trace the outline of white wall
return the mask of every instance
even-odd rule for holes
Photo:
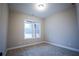
[[[42,19],[37,17],[24,14],[17,11],[10,10],[9,15],[9,24],[8,37],[8,48],[11,48],[25,45],[36,43],[44,41],[44,29],[43,20]],[[30,19],[41,23],[41,38],[39,39],[26,39],[25,41],[24,36],[24,20],[29,18]]]
[[[79,30],[79,3],[76,3],[76,12],[77,18],[78,28],[78,32]]]
[[[7,4],[0,4],[0,52],[3,52],[4,55],[6,50],[6,47],[7,43],[6,45],[7,40],[6,42],[7,38],[7,29],[8,25],[7,27],[8,23],[8,9]]]
[[[79,45],[78,32],[77,23],[76,16],[76,12],[74,7],[70,7],[72,8],[69,8],[61,12],[55,14],[47,18],[45,22],[45,39],[49,42],[57,44],[64,46],[70,47],[73,48],[79,49]]]

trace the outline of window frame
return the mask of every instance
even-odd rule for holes
[[[31,23],[32,23],[32,38],[25,38],[25,34],[24,32],[24,37],[25,41],[27,39],[40,39],[41,37],[41,23],[39,22],[28,20],[24,20],[24,22]],[[34,24],[37,24],[35,23],[39,23],[40,27],[39,25],[39,37],[36,37],[36,33],[33,32],[36,32],[34,28]],[[25,32],[25,27],[24,30]],[[25,26],[25,23],[24,24]]]

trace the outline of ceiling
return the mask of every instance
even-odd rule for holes
[[[46,10],[42,11],[38,11],[35,7],[34,5],[36,4],[33,3],[10,3],[9,6],[10,11],[11,10],[15,10],[23,13],[35,16],[42,18],[45,18],[55,13],[66,9],[70,7],[71,7],[72,4],[68,3],[48,3],[47,6]]]

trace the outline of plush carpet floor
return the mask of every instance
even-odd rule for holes
[[[11,50],[8,51],[6,55],[9,56],[79,56],[79,53],[77,52],[76,52],[66,49],[55,46],[48,44],[42,43],[44,44],[40,44],[27,47],[20,48]]]

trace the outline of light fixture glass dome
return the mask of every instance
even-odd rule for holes
[[[46,9],[47,8],[47,4],[43,3],[39,3],[41,4],[35,4],[35,8],[38,10],[42,11]]]

